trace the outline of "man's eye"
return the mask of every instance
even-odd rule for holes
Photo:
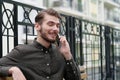
[[[46,23],[49,25],[47,26],[52,26],[50,27],[55,26],[58,28],[60,27],[60,24],[59,23],[51,22]]]
[[[49,22],[48,24],[49,26],[53,26],[55,24],[53,22]]]
[[[58,29],[60,26],[60,24],[57,24]]]

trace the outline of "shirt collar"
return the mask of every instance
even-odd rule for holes
[[[38,38],[35,38],[33,42],[33,44],[35,47],[40,49],[42,51],[46,51],[44,52],[49,51],[50,51],[52,47],[51,44],[49,48],[47,48],[42,45],[38,42],[35,40]]]

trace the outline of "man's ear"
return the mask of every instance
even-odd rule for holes
[[[40,30],[41,28],[40,24],[39,23],[35,23],[35,28],[36,30]]]

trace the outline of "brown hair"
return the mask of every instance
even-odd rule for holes
[[[47,14],[53,16],[54,16],[60,19],[60,14],[56,11],[55,10],[50,8],[50,9],[43,10],[39,12],[37,16],[35,18],[35,22],[39,22],[37,23],[42,24],[45,14]]]

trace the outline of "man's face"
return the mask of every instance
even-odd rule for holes
[[[60,25],[59,18],[46,14],[45,15],[43,22],[40,26],[41,27],[39,33],[40,31],[40,36],[45,40],[48,42],[55,42],[56,38],[57,34],[58,36],[59,30]]]

